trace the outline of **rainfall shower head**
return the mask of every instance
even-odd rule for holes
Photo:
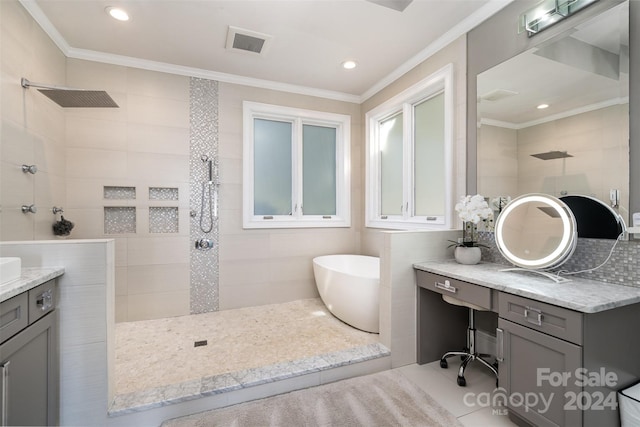
[[[88,90],[58,86],[48,85],[31,82],[25,78],[21,78],[21,83],[22,87],[27,88],[33,87],[59,105],[64,108],[117,108],[119,107],[112,98],[108,95],[106,91],[92,90]]]
[[[550,151],[548,152],[535,154],[531,154],[531,156],[535,157],[542,160],[548,160],[564,158],[573,157],[573,156],[569,154],[565,151]]]

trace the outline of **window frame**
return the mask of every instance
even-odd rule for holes
[[[398,229],[450,229],[453,223],[454,161],[454,114],[455,116],[453,65],[449,64],[402,92],[369,111],[365,114],[366,130],[366,177],[365,226],[371,228]],[[413,111],[414,106],[439,94],[444,93],[444,202],[445,212],[435,220],[426,220],[432,216],[414,216],[415,205],[414,194],[415,189],[414,180],[415,175]],[[394,215],[381,215],[381,178],[380,145],[380,122],[401,112],[403,116],[403,190],[402,214]]]
[[[351,117],[347,115],[260,103],[243,101],[243,229],[278,228],[308,228],[351,227],[351,185],[350,174],[351,168],[350,145]],[[292,210],[290,215],[254,215],[254,119],[261,119],[288,122],[292,124]],[[336,215],[305,215],[302,204],[303,196],[303,138],[303,125],[331,127],[336,129]]]

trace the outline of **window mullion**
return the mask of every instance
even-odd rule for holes
[[[403,213],[402,217],[405,222],[410,219],[413,206],[413,157],[414,153],[413,146],[414,135],[413,130],[413,111],[411,104],[404,104],[403,107],[403,168]]]
[[[292,215],[295,219],[299,219],[303,217],[302,195],[303,181],[302,167],[303,163],[303,129],[301,119],[296,119],[294,122],[293,131],[294,133],[292,141],[294,154],[292,164],[293,175],[292,204]]]

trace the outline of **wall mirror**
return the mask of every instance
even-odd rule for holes
[[[509,203],[496,219],[495,228],[495,237],[497,247],[506,260],[521,268],[534,270],[555,268],[562,264],[573,254],[577,240],[577,230],[575,218],[567,205],[557,198],[544,194],[529,194],[518,197]]]
[[[629,7],[628,0],[482,73],[477,75],[478,115],[477,157],[478,163],[477,191],[491,198],[532,193],[542,193],[559,197],[572,194],[587,195],[610,205],[610,190],[619,190],[619,213],[628,222],[629,191]]]

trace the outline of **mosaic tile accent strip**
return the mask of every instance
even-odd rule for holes
[[[190,284],[191,292],[190,313],[194,314],[215,311],[219,310],[219,295],[218,291],[219,281],[218,244],[219,240],[218,219],[211,214],[207,204],[203,207],[203,184],[208,181],[208,159],[214,163],[212,181],[219,182],[218,166],[218,81],[195,78],[190,78],[190,206],[192,213],[190,224],[190,235],[192,243],[201,239],[210,239],[213,243],[213,248],[206,250],[197,249],[195,245],[191,245],[190,262],[191,280]],[[211,196],[217,198],[218,191],[213,191]],[[217,205],[217,199],[209,202]]]
[[[115,234],[136,233],[136,211],[135,207],[104,207],[104,234]]]
[[[149,187],[149,200],[163,200],[178,201],[179,197],[178,188],[171,188],[153,187]]]
[[[579,238],[573,256],[559,269],[569,272],[577,272],[592,269],[602,264],[613,250],[611,257],[605,264],[592,271],[575,274],[576,277],[629,286],[640,287],[640,241],[636,240],[626,241],[619,241],[604,239],[593,239]],[[496,245],[493,232],[479,232],[479,242],[489,247],[482,249],[482,257],[483,261],[501,264],[510,265],[501,255]]]
[[[104,186],[103,194],[105,199],[129,200],[136,199],[136,187],[126,187],[108,186]]]
[[[179,229],[179,212],[177,207],[149,207],[149,233],[178,233]]]

